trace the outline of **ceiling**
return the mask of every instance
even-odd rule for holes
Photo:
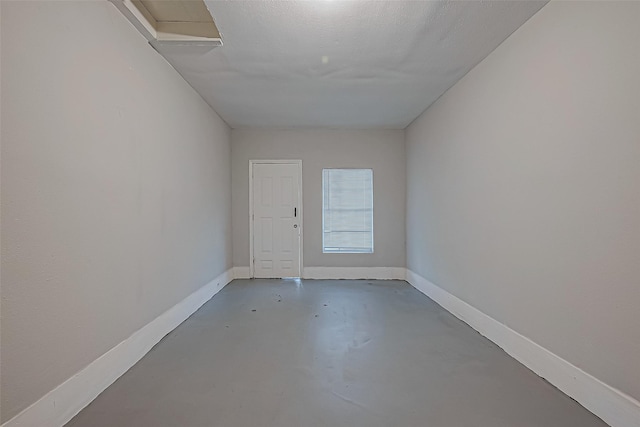
[[[223,37],[224,45],[216,49],[178,46],[163,46],[158,50],[202,96],[232,128],[379,128],[402,129],[406,126],[544,5],[546,1],[330,1],[205,1]]]

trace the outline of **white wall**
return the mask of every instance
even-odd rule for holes
[[[640,400],[640,71],[640,4],[636,2],[551,2],[433,105],[407,129],[407,267],[599,379]]]
[[[230,205],[230,129],[132,27],[110,2],[6,2],[2,1],[2,157],[2,318],[1,357],[2,421],[6,421],[137,330],[231,266]]]
[[[404,215],[405,199],[405,175],[404,132],[400,130],[233,130],[232,132],[232,185],[234,266],[249,266],[249,160],[264,159],[301,159],[303,163],[304,246],[303,251],[305,267],[405,267]],[[322,254],[322,168],[373,168],[374,179],[374,254]]]

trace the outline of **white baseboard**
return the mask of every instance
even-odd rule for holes
[[[406,269],[402,267],[303,267],[303,278],[308,279],[367,279],[396,280],[404,280]]]
[[[376,279],[387,280],[391,279],[398,280],[404,280],[406,268],[401,267],[304,267],[303,270],[302,278],[307,279]],[[250,266],[233,267],[234,279],[247,279],[251,277]]]
[[[406,270],[407,281],[414,287],[503,349],[507,353],[555,386],[613,427],[640,427],[640,402],[601,381],[529,339],[463,301],[410,270]]]
[[[235,279],[247,279],[251,277],[250,268],[249,266],[243,266],[239,267],[233,267],[234,280]]]
[[[233,279],[233,270],[229,269],[134,333],[126,339],[14,417],[6,422],[0,427],[60,427],[64,425],[117,379],[136,363],[156,344],[167,334],[190,316]]]

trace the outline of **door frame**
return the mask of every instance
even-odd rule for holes
[[[254,164],[292,164],[298,166],[298,187],[299,201],[298,212],[300,236],[299,243],[299,273],[301,278],[303,274],[303,233],[304,229],[303,224],[303,203],[302,170],[302,160],[289,159],[285,160],[276,160],[258,159],[256,160],[249,160],[249,223],[250,273],[249,277],[254,279],[254,262],[255,258],[254,253],[254,215],[253,168]]]

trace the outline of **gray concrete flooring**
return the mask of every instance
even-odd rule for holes
[[[170,427],[532,427],[607,426],[602,421],[509,356],[496,346],[403,281],[343,280],[337,281],[235,280],[163,340],[137,364],[66,425],[70,427]]]

